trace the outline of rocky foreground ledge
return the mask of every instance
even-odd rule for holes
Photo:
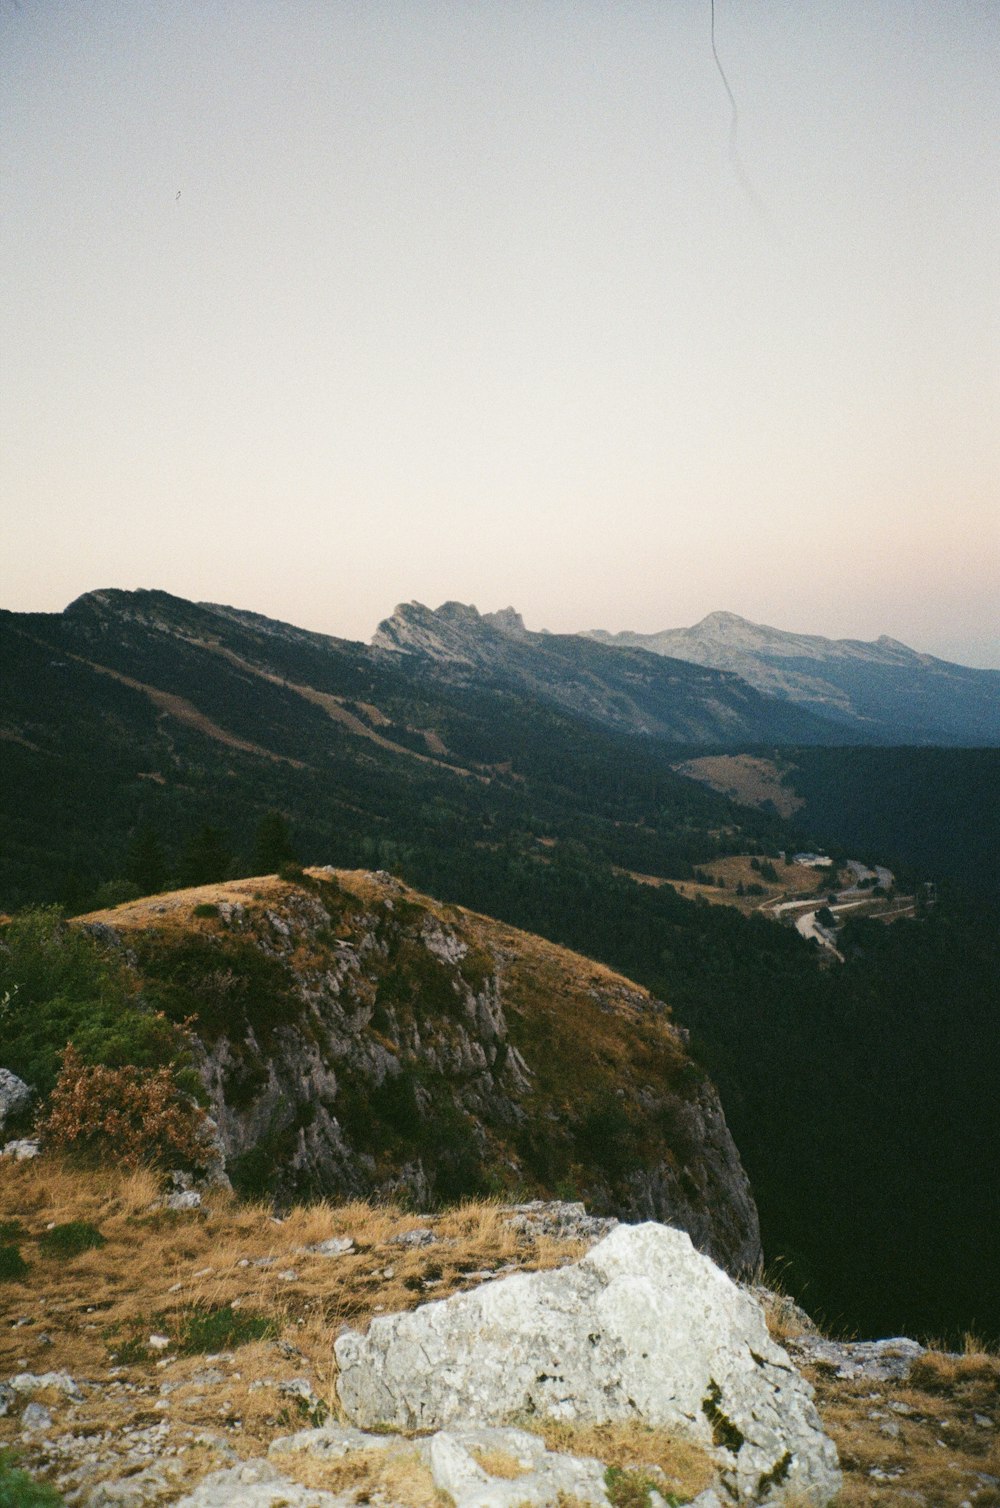
[[[409,1313],[376,1318],[365,1336],[350,1332],[337,1340],[338,1394],[347,1417],[361,1425],[413,1430],[479,1423],[495,1425],[523,1415],[599,1423],[624,1419],[669,1428],[711,1452],[728,1498],[739,1503],[783,1503],[791,1496],[818,1505],[829,1503],[841,1484],[835,1449],[823,1430],[808,1387],[785,1352],[770,1339],[761,1307],[694,1247],[685,1232],[650,1223],[618,1227],[576,1264],[554,1272],[514,1275]]]
[[[854,1505],[993,1508],[1000,1502],[1000,1453],[996,1449],[1000,1362],[989,1356],[948,1357],[903,1340],[843,1343],[824,1339],[790,1300],[737,1286],[674,1228],[596,1220],[579,1205],[478,1203],[424,1217],[367,1205],[301,1207],[279,1219],[216,1188],[199,1203],[173,1203],[153,1177],[74,1173],[44,1159],[3,1165],[0,1210],[8,1235],[17,1224],[25,1274],[0,1290],[0,1447],[13,1446],[25,1471],[56,1488],[72,1508],[427,1508],[551,1508],[770,1505]],[[89,1219],[90,1245],[74,1257],[54,1255],[53,1234],[82,1234]],[[8,1485],[0,1461],[0,1503]]]
[[[337,1395],[349,1424],[331,1423],[275,1440],[264,1460],[213,1473],[181,1501],[184,1508],[344,1508],[359,1501],[356,1491],[332,1492],[293,1481],[281,1468],[309,1461],[318,1484],[325,1465],[352,1461],[386,1485],[362,1499],[390,1504],[392,1472],[446,1494],[457,1508],[526,1508],[530,1505],[610,1505],[614,1483],[599,1460],[549,1449],[537,1434],[510,1426],[510,1420],[544,1418],[578,1424],[622,1423],[665,1428],[702,1450],[716,1480],[694,1499],[699,1508],[722,1508],[722,1503],[826,1506],[841,1487],[836,1450],[822,1428],[811,1389],[769,1334],[760,1304],[693,1248],[687,1233],[651,1223],[617,1227],[577,1263],[555,1271],[512,1275],[409,1312],[375,1318],[365,1335],[349,1330],[336,1341]],[[644,1499],[653,1506],[669,1501],[647,1475]]]

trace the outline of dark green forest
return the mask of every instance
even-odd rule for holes
[[[857,1333],[1000,1334],[1000,1199],[997,1194],[999,933],[995,907],[997,750],[786,749],[806,805],[795,824],[737,805],[674,773],[670,765],[694,751],[607,728],[486,674],[468,684],[314,636],[279,636],[183,603],[157,625],[99,613],[49,619],[0,617],[0,908],[54,901],[74,913],[160,888],[270,870],[286,860],[392,870],[420,889],[539,933],[619,968],[666,999],[717,1083],[760,1207],[766,1254],[810,1309]],[[813,946],[775,923],[632,882],[621,870],[684,880],[722,855],[823,846],[936,882],[936,898],[915,921],[850,924],[842,934],[843,966],[823,966]],[[202,715],[261,752],[237,748],[170,714],[96,664],[190,701]],[[292,688],[298,684],[338,697],[357,717],[376,704],[379,734],[406,754],[354,734]],[[448,752],[428,758],[430,729]]]

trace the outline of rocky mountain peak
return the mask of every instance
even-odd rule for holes
[[[511,606],[483,615],[481,620],[509,637],[523,638],[528,634],[522,615]]]

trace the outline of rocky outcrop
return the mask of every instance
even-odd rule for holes
[[[759,1226],[751,1192],[713,1087],[697,1067],[662,1001],[602,966],[475,914],[435,903],[386,874],[315,871],[298,883],[259,879],[188,892],[122,907],[115,913],[117,935],[144,981],[150,1002],[180,1021],[195,1013],[195,1054],[228,1172],[239,1192],[289,1202],[301,1197],[407,1196],[416,1206],[511,1187],[542,1197],[571,1182],[596,1216],[671,1222],[689,1231],[697,1246],[736,1274],[752,1270],[760,1259]]]
[[[829,739],[831,731],[824,719],[763,694],[735,674],[648,653],[645,647],[634,649],[600,641],[600,636],[549,634],[529,631],[513,608],[482,614],[474,606],[450,601],[433,610],[416,601],[399,605],[377,627],[371,650],[419,671],[424,679],[439,679],[452,684],[469,684],[486,677],[511,685],[569,711],[618,729],[686,743],[729,743],[771,741],[809,743]]]
[[[518,1415],[535,1414],[571,1421],[637,1420],[670,1428],[715,1452],[725,1490],[737,1501],[779,1503],[797,1498],[818,1505],[829,1503],[841,1483],[834,1446],[823,1433],[810,1388],[769,1334],[761,1307],[676,1230],[650,1224],[616,1229],[575,1265],[553,1272],[513,1275],[413,1312],[374,1319],[366,1336],[348,1332],[335,1343],[340,1401],[348,1417],[362,1428],[442,1429],[467,1420],[496,1425]]]
[[[694,626],[651,633],[591,631],[586,637],[625,650],[643,649],[655,654],[734,673],[763,693],[778,697],[882,741],[979,745],[1000,743],[1000,671],[965,667],[916,651],[885,634],[871,642],[794,633],[751,622],[730,612],[713,612]]]
[[[32,1098],[32,1089],[8,1069],[0,1067],[0,1136],[4,1133],[8,1123],[21,1116],[29,1106]]]

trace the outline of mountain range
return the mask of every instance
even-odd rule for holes
[[[786,1256],[793,1276],[829,1313],[868,1330],[995,1325],[995,1300],[986,1301],[1000,1238],[983,1178],[995,1146],[995,985],[999,944],[994,901],[978,909],[944,892],[943,853],[955,879],[995,886],[997,749],[864,747],[856,730],[754,688],[736,674],[585,638],[528,633],[513,612],[482,615],[465,606],[398,608],[368,645],[328,637],[241,610],[150,592],[93,591],[59,614],[0,614],[0,908],[57,902],[77,913],[165,890],[273,873],[283,859],[393,874],[439,902],[472,908],[613,967],[667,1002],[715,1084],[758,1202],[765,1251]],[[855,923],[842,967],[827,969],[796,931],[728,907],[684,901],[669,881],[721,873],[720,859],[737,854],[780,865],[780,853],[825,845],[837,856],[888,864],[912,887],[937,879],[939,898],[919,921]],[[711,751],[745,752],[750,746],[802,800],[790,822],[684,777],[674,766]],[[284,843],[266,846],[261,832],[285,825]],[[552,1052],[575,1053],[570,1025]]]
[[[591,631],[586,636],[602,644],[630,650],[641,649],[666,657],[734,673],[763,693],[789,702],[835,723],[843,733],[870,743],[931,744],[978,746],[1000,744],[1000,671],[965,667],[917,652],[885,634],[873,642],[792,633],[752,622],[728,612],[713,612],[691,627],[650,633]]]

